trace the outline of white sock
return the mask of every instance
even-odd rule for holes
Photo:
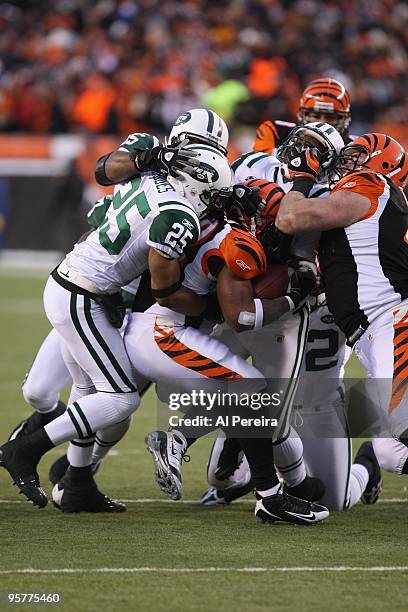
[[[113,446],[114,446],[122,439],[129,429],[131,421],[131,417],[128,418],[120,422],[110,426],[101,431],[97,431],[92,451],[92,463],[96,463],[102,460]]]
[[[273,450],[275,466],[281,477],[288,486],[293,487],[301,483],[306,478],[306,470],[303,458],[303,445],[301,440],[296,431],[291,426],[289,436],[284,441],[273,444]]]
[[[278,484],[266,490],[257,490],[257,493],[262,497],[266,497],[268,496],[277,494],[279,491],[281,486],[279,482]]]
[[[69,462],[72,467],[85,467],[91,465],[92,461],[92,453],[94,441],[94,436],[87,439],[75,440],[70,442],[67,452],[67,457]]]
[[[367,469],[363,465],[359,464],[352,464],[351,471],[349,487],[350,500],[348,506],[349,508],[356,504],[360,499],[368,483],[369,478],[369,474]]]

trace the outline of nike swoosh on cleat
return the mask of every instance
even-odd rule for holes
[[[311,511],[308,515],[295,513],[293,512],[286,511],[286,513],[295,517],[310,521],[315,521],[316,519],[316,515],[312,512]]]

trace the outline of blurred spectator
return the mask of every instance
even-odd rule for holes
[[[407,122],[407,59],[408,5],[400,0],[260,0],[187,0],[12,0],[0,4],[0,129],[6,131],[43,132],[126,133],[137,130],[166,131],[180,111],[188,107],[205,104],[220,112],[233,127],[234,122],[252,125],[268,117],[291,120],[295,118],[299,94],[306,83],[319,76],[331,76],[347,82],[352,100],[353,124],[363,130],[374,122]]]

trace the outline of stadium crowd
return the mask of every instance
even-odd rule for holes
[[[338,78],[349,88],[353,102],[353,127],[359,133],[378,121],[407,122],[407,34],[408,6],[401,0],[266,0],[98,0],[26,0],[0,4],[0,130],[10,132],[63,133],[72,131],[90,133],[130,133],[136,131],[165,132],[182,109],[205,105],[220,113],[229,124],[255,125],[264,119],[272,117],[290,120],[295,118],[300,93],[307,82],[323,74]]]

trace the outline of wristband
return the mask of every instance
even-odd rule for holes
[[[255,314],[254,329],[258,329],[262,327],[263,323],[263,307],[261,299],[257,298],[253,299],[255,306]]]
[[[152,294],[155,299],[160,298],[164,298],[169,296],[176,292],[182,285],[182,279],[179,279],[177,282],[165,288],[161,289],[153,289],[151,290]]]
[[[314,184],[314,180],[310,178],[304,177],[300,177],[295,179],[293,182],[293,186],[291,187],[290,191],[296,191],[301,192],[307,198]]]
[[[256,298],[253,300],[255,307],[255,312],[245,311],[240,311],[238,318],[238,323],[245,326],[252,327],[254,329],[258,329],[262,327],[263,323],[263,307],[261,299]]]

